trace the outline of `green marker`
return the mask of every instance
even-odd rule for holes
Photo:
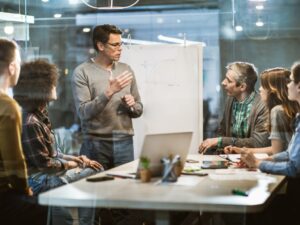
[[[248,194],[248,193],[244,191],[237,189],[233,189],[232,192],[233,195],[246,196],[247,198]]]

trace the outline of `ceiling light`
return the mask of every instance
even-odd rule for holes
[[[87,33],[91,31],[91,28],[87,27],[85,27],[85,29],[84,27],[82,31],[85,33]]]
[[[49,0],[41,0],[41,1],[47,3],[45,2],[49,2]]]
[[[10,35],[14,33],[14,27],[11,23],[11,25],[6,25],[4,26],[4,30],[5,34]]]
[[[239,32],[243,31],[243,27],[239,25],[238,24],[235,28],[235,30]]]
[[[58,13],[57,13],[52,16],[55,18],[61,18],[62,16],[62,14]]]
[[[256,9],[259,10],[263,10],[264,9],[264,5],[256,5]]]
[[[258,27],[260,27],[264,26],[264,22],[260,20],[259,19],[256,23],[257,28]]]
[[[69,4],[73,5],[78,4],[79,4],[79,0],[69,0]]]
[[[160,24],[164,23],[164,19],[160,17],[159,16],[156,20],[157,23]]]

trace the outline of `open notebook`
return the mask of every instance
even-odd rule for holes
[[[181,132],[179,133],[150,134],[145,136],[141,153],[139,157],[147,157],[150,161],[150,168],[152,176],[161,176],[163,167],[161,160],[164,157],[179,155],[182,163],[184,164],[190,148],[193,132]],[[119,171],[107,172],[107,175],[123,177],[128,178],[138,178],[140,165],[139,162],[137,168],[133,171]]]

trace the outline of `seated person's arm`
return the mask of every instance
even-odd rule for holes
[[[91,160],[87,157],[84,155],[77,156],[69,155],[62,154],[63,158],[64,159],[68,161],[68,163],[69,169],[77,167],[77,166],[82,167],[90,167],[96,170],[102,170],[103,168],[103,166],[99,163],[97,161]]]
[[[277,153],[283,150],[283,145],[282,141],[276,139],[272,139],[274,140],[271,140],[271,146],[262,148],[246,148],[249,152],[256,153],[266,153],[270,155],[276,154]],[[244,148],[232,146],[230,145],[231,146],[226,146],[224,149],[224,153],[227,154],[240,154],[243,149],[246,149]]]
[[[200,144],[199,149],[199,153],[205,153],[209,148],[216,147],[218,144],[218,138],[210,138],[205,140]]]
[[[38,124],[28,124],[23,127],[23,137],[22,141],[23,145],[23,150],[27,161],[30,167],[34,167],[35,169],[42,170],[49,169],[59,171],[68,168],[68,162],[62,158],[58,158],[58,152],[52,147],[53,145],[50,140],[50,137],[46,136],[42,126]]]

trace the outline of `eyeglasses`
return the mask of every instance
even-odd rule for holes
[[[123,42],[118,42],[114,43],[106,43],[106,44],[111,46],[115,49],[119,48],[125,43]]]

